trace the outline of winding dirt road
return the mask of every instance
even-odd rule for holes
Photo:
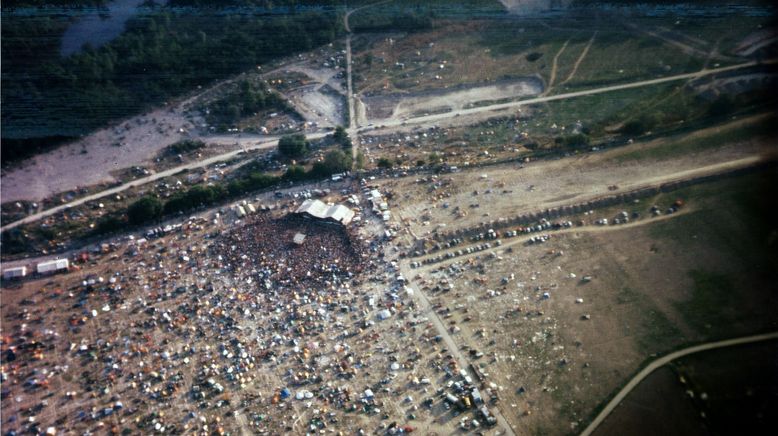
[[[652,362],[631,379],[605,407],[589,425],[584,430],[580,436],[590,436],[593,432],[634,388],[651,373],[661,367],[679,358],[692,354],[710,350],[778,339],[778,332],[769,333],[756,335],[707,343],[694,346],[671,353]]]

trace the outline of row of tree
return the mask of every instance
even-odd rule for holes
[[[163,217],[186,212],[250,193],[275,186],[284,181],[296,182],[326,178],[334,174],[349,171],[352,166],[352,155],[338,148],[326,153],[323,160],[315,162],[308,171],[301,165],[290,165],[281,177],[275,176],[259,171],[251,171],[224,184],[196,185],[172,196],[164,202],[155,196],[146,196],[138,200],[127,208],[127,221],[134,226],[158,220]],[[303,134],[283,136],[279,142],[279,153],[286,156],[282,151],[282,144],[292,144],[304,147],[298,156],[302,156],[307,150],[307,142]],[[102,232],[112,231],[121,228],[121,221],[116,217],[108,217],[98,224],[97,231]]]

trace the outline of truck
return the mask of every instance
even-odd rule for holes
[[[27,273],[27,269],[26,266],[10,268],[3,270],[2,277],[5,280],[10,280],[21,279],[25,277]]]
[[[64,272],[69,270],[69,263],[68,259],[56,259],[54,260],[38,263],[35,271],[39,274],[52,274],[60,272]]]
[[[490,412],[486,405],[483,405],[479,410],[479,412],[482,417],[486,423],[490,426],[492,426],[496,425],[497,421],[493,414]]]

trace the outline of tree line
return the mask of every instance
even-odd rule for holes
[[[260,111],[269,109],[286,110],[291,110],[289,104],[277,94],[269,90],[265,83],[259,82],[251,82],[243,79],[237,86],[236,90],[207,105],[207,111],[206,120],[210,126],[215,126],[217,130],[222,131],[236,124],[239,120],[251,116]]]
[[[3,139],[16,139],[16,143],[4,144],[4,160],[24,157],[36,152],[52,137],[77,137],[114,120],[136,113],[197,88],[288,54],[308,50],[334,40],[340,31],[341,24],[334,12],[304,12],[288,15],[206,13],[186,13],[167,8],[156,8],[129,21],[123,34],[100,48],[85,47],[82,51],[66,58],[58,57],[59,38],[67,25],[60,20],[46,17],[27,17],[4,13],[2,24],[2,113]],[[257,98],[243,105],[248,110],[267,103]],[[258,98],[258,91],[249,95]]]
[[[342,33],[342,14],[346,6],[341,0],[170,0],[165,7],[147,1],[142,13],[128,21],[121,36],[98,48],[86,46],[82,51],[62,59],[59,54],[62,34],[70,23],[67,14],[53,14],[45,5],[99,6],[105,2],[100,0],[22,0],[3,3],[2,29],[2,131],[4,162],[14,162],[88,133],[113,121],[135,114],[193,90],[275,59],[331,42]],[[395,0],[390,8],[383,5],[354,14],[352,26],[362,31],[377,30],[387,27],[412,31],[429,28],[436,17],[467,16],[471,13],[491,13],[502,9],[497,0]],[[226,119],[248,111],[251,104],[239,106],[232,102],[216,109]],[[15,6],[39,7],[36,13],[15,13]],[[370,0],[348,1],[348,8],[354,8],[374,1]],[[255,101],[260,106],[273,102]]]
[[[95,234],[100,234],[118,230],[127,224],[138,225],[156,221],[163,217],[191,211],[203,207],[207,207],[226,200],[239,197],[249,193],[273,187],[285,182],[296,182],[322,179],[351,169],[352,161],[350,150],[337,148],[326,153],[323,160],[315,162],[309,170],[298,164],[291,164],[280,177],[260,171],[252,170],[241,176],[234,178],[228,182],[196,185],[186,190],[179,192],[164,200],[152,195],[145,196],[131,204],[126,210],[127,222],[120,216],[113,215],[103,218],[96,227]],[[282,137],[279,141],[278,151],[281,158],[304,157],[310,148],[303,134],[295,134]],[[347,136],[333,135],[341,145],[346,143]]]

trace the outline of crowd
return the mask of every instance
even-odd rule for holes
[[[340,225],[325,223],[295,215],[288,215],[277,219],[268,214],[259,214],[251,217],[250,221],[226,234],[215,243],[215,251],[226,260],[229,269],[235,274],[248,273],[251,281],[256,280],[261,287],[279,289],[279,287],[297,287],[303,285],[323,285],[332,284],[334,278],[345,279],[355,276],[362,271],[366,254],[358,239],[352,236],[348,229]],[[296,234],[306,235],[301,244],[293,242]]]

